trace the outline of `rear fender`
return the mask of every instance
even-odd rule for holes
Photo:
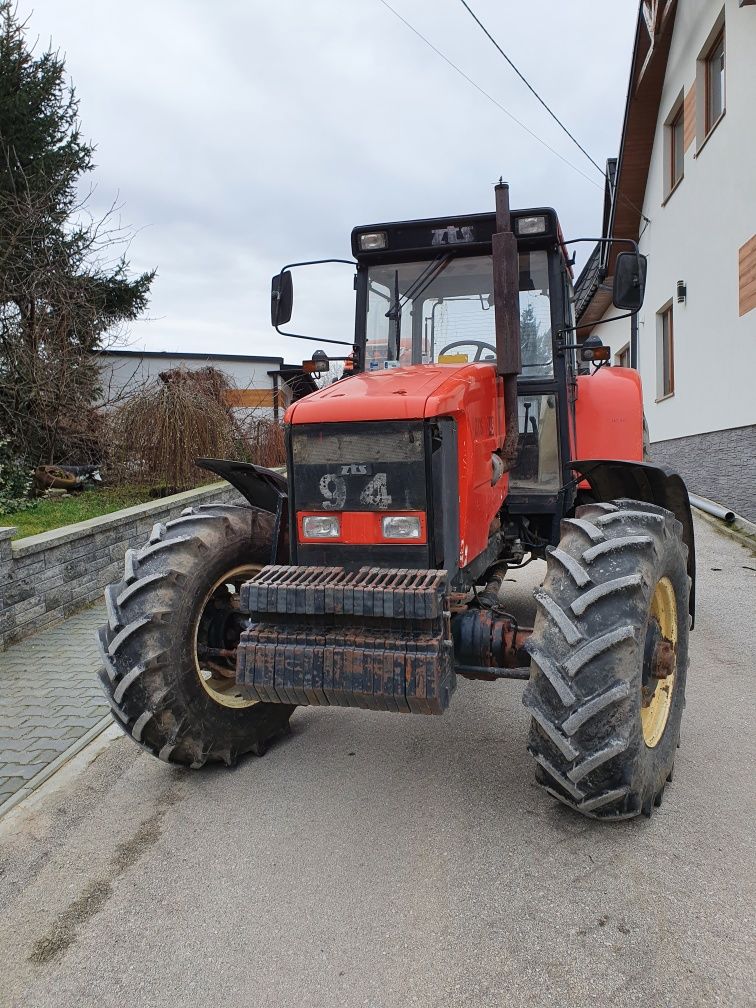
[[[682,538],[688,548],[687,568],[691,583],[689,606],[692,621],[695,613],[695,550],[693,521],[687,488],[682,478],[675,472],[666,468],[645,463],[611,460],[584,460],[571,463],[572,468],[589,483],[595,500],[608,502],[620,498],[629,498],[661,506],[672,512],[682,525]]]

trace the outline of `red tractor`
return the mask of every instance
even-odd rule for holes
[[[376,225],[354,229],[356,320],[345,377],[293,404],[286,414],[287,475],[239,462],[201,460],[239,489],[247,504],[190,509],[179,519],[156,525],[147,545],[126,555],[124,579],[107,589],[108,623],[100,633],[104,662],[101,677],[117,720],[132,738],[162,760],[193,767],[265,751],[299,705],[341,706],[408,713],[444,714],[460,676],[471,680],[528,679],[523,698],[532,718],[529,741],[538,780],[553,797],[584,814],[610,820],[651,813],[672,775],[684,701],[694,577],[693,527],[686,489],[679,476],[645,462],[640,378],[635,370],[607,366],[608,350],[595,337],[581,343],[576,338],[570,265],[556,214],[547,208],[510,212],[507,186],[497,185],[495,213]],[[533,628],[521,626],[508,611],[504,576],[535,559],[547,561]],[[630,250],[613,255],[614,306],[631,314],[642,306],[646,262],[630,241]],[[272,314],[276,329],[292,317],[292,280],[288,268],[273,279]]]

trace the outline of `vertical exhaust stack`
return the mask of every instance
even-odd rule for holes
[[[505,472],[514,467],[517,457],[519,426],[517,396],[517,377],[521,369],[519,294],[519,272],[517,242],[511,227],[508,184],[501,182],[495,186],[496,216],[496,231],[492,239],[493,265],[493,289],[494,297],[497,371],[504,381],[505,437],[501,452]]]

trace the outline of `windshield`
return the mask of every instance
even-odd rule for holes
[[[375,266],[368,270],[368,299],[366,369],[373,370],[415,363],[464,363],[478,361],[496,361],[491,256],[458,257],[439,256],[437,260]],[[522,360],[522,377],[552,377],[553,370],[547,251],[540,250],[519,255],[519,294]]]

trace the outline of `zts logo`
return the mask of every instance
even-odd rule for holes
[[[473,227],[467,226],[459,227],[451,225],[446,227],[432,230],[432,245],[445,245],[469,242],[474,241],[474,231]]]

